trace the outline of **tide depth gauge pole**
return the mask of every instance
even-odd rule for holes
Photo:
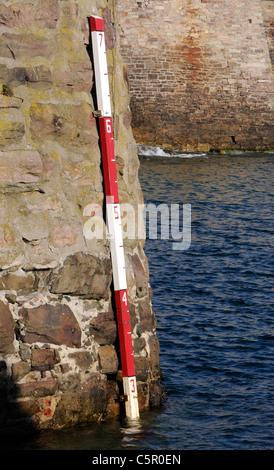
[[[97,105],[98,110],[94,113],[99,122],[99,128],[105,193],[106,201],[106,214],[112,263],[116,311],[119,339],[125,401],[126,415],[130,418],[139,418],[139,412],[138,400],[130,321],[124,251],[119,199],[116,168],[113,131],[111,105],[106,54],[104,30],[104,23],[102,18],[95,16],[91,16],[90,20],[92,43]]]

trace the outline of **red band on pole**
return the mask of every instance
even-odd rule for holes
[[[128,377],[135,376],[135,369],[133,351],[131,331],[130,316],[128,307],[128,303],[127,290],[122,290],[120,291],[115,291],[115,299],[117,315],[118,332],[119,336],[120,350],[123,377]]]
[[[90,16],[90,23],[91,31],[104,31],[104,24],[103,19],[98,17],[92,16]]]
[[[99,124],[101,144],[101,148],[103,168],[104,178],[105,193],[106,197],[110,197],[113,203],[119,203],[119,199],[117,177],[114,145],[112,125],[112,118],[99,118]]]

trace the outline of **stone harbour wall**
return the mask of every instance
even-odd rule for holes
[[[1,1],[0,10],[0,306],[0,430],[5,433],[19,429],[56,429],[85,422],[114,418],[122,411],[121,369],[113,298],[111,261],[107,239],[86,238],[83,233],[83,228],[92,215],[87,209],[94,203],[103,209],[104,197],[97,127],[94,119],[93,76],[88,18],[92,14],[104,17],[115,135],[115,146],[121,203],[129,203],[134,207],[142,203],[142,192],[139,184],[137,146],[132,135],[127,72],[116,47],[114,2],[105,0],[30,0],[24,1]],[[143,249],[145,240],[125,238],[125,250],[130,311],[139,399],[141,410],[160,404],[162,398],[161,375],[159,360],[159,342],[155,331],[156,321],[151,302],[148,263]],[[127,226],[127,214],[123,214],[122,223]]]
[[[273,17],[274,1],[244,0],[118,0],[119,43],[122,56],[128,68],[131,95],[132,123],[134,135],[138,143],[176,149],[209,151],[226,149],[233,150],[265,150],[274,148],[273,125],[273,74],[271,60],[273,61]]]

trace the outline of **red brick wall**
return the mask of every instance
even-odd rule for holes
[[[203,150],[218,149],[265,149],[274,148],[272,123],[271,92],[273,93],[273,79],[269,47],[271,40],[269,31],[271,2],[255,0],[118,0],[117,7],[119,26],[118,42],[124,60],[127,65],[130,85],[134,135],[138,143],[174,147],[185,150],[199,149]]]

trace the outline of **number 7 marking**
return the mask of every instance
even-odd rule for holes
[[[100,47],[102,46],[103,38],[103,33],[99,33],[100,39],[100,45],[99,43]]]

